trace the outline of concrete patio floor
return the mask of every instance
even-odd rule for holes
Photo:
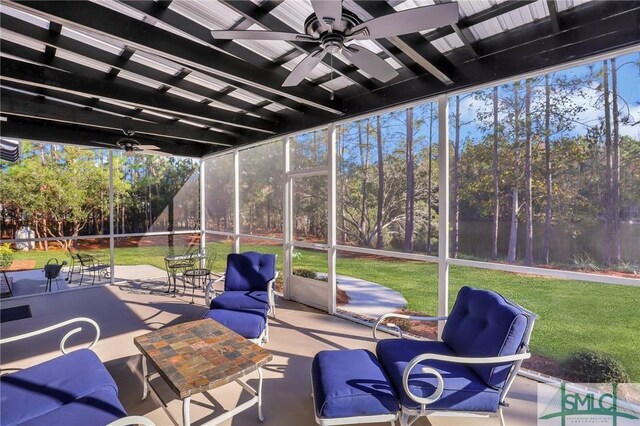
[[[41,328],[76,316],[88,316],[101,325],[101,339],[94,349],[116,381],[120,390],[119,397],[129,415],[145,415],[160,426],[175,424],[163,409],[150,397],[141,402],[142,385],[139,354],[133,343],[134,337],[162,327],[200,318],[206,310],[202,291],[196,290],[196,303],[190,305],[191,293],[176,297],[156,293],[149,294],[124,286],[94,286],[66,292],[1,300],[2,308],[27,304],[31,306],[32,318],[3,323],[1,327],[2,336],[7,337]],[[257,410],[253,407],[222,424],[236,426],[255,425],[294,426],[315,424],[310,389],[310,367],[313,356],[320,350],[358,348],[374,349],[370,328],[291,302],[277,298],[277,319],[270,319],[270,341],[265,347],[274,354],[274,359],[264,370],[263,398],[265,421],[261,424],[257,418]],[[58,355],[59,339],[66,331],[50,333],[0,347],[1,368],[26,367]],[[238,385],[230,384],[193,398],[191,406],[192,424],[198,425],[248,399],[247,393],[241,393]],[[507,399],[511,406],[505,409],[507,425],[532,425],[536,423],[536,382],[518,377]],[[416,425],[462,425],[475,426],[500,424],[497,418],[481,419],[435,417],[429,420],[421,419]],[[154,383],[172,416],[181,424],[181,403],[159,378]],[[249,379],[249,385],[256,385],[258,376],[255,372]],[[90,334],[83,331],[78,338],[90,340]]]

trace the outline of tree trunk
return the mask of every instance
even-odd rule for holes
[[[405,224],[404,249],[405,252],[413,252],[413,246],[414,212],[414,170],[413,147],[413,108],[408,108],[406,114],[406,136],[407,140],[406,149],[406,170],[407,190],[405,208]]]
[[[367,209],[368,187],[369,150],[369,121],[367,120],[364,128],[366,139],[366,143],[363,143],[362,130],[362,120],[358,122],[358,138],[360,154],[360,159],[363,165],[363,175],[361,187],[362,198],[361,199],[359,226],[359,234],[360,244],[364,246],[369,246],[367,227]]]
[[[609,69],[607,59],[603,63],[603,90],[604,98],[605,120],[605,182],[603,186],[604,192],[605,218],[605,254],[604,261],[605,265],[610,265],[612,258],[612,236],[613,208],[612,203],[613,199],[612,194],[612,148],[610,107],[609,88]]]
[[[524,264],[527,266],[533,266],[533,217],[532,194],[532,130],[531,107],[531,86],[532,84],[531,79],[527,79],[525,86],[525,135],[525,215],[526,219],[525,246],[525,251]]]
[[[498,113],[498,86],[493,87],[493,129],[494,133],[493,138],[493,163],[492,167],[493,185],[493,218],[492,241],[492,259],[497,261],[498,255],[498,245],[499,223],[499,160],[498,156],[499,152],[499,144]]]
[[[341,189],[339,193],[343,195],[340,198],[340,207],[341,211],[340,216],[340,229],[341,231],[339,239],[344,245],[347,240],[345,213],[345,204],[344,200],[346,196],[346,179],[342,178],[340,181]],[[338,150],[339,154],[339,165],[341,170],[344,162],[345,150],[345,144],[343,139],[344,135],[344,131],[338,136],[341,126],[337,126],[336,135],[336,139],[340,142],[340,146]]]
[[[43,215],[42,222],[44,234],[45,237],[49,236],[47,235],[48,229],[48,225],[46,215]],[[44,241],[44,250],[47,251],[48,251],[49,246],[49,242],[48,241]]]
[[[432,156],[433,132],[433,122],[434,108],[433,103],[430,103],[429,130],[429,137],[428,160],[428,180],[427,203],[427,254],[431,253],[432,226],[431,222],[432,202],[432,166],[433,160]]]
[[[512,188],[512,209],[510,231],[509,245],[507,258],[508,262],[515,262],[517,254],[517,245],[518,223],[518,212],[519,208],[518,199],[519,196],[517,183]]]
[[[377,150],[378,172],[378,189],[377,206],[376,229],[377,237],[376,244],[376,248],[381,249],[383,248],[383,236],[382,231],[383,211],[384,195],[385,191],[384,184],[384,165],[382,141],[381,126],[380,117],[379,114],[376,118],[376,132]]]
[[[616,62],[615,58],[610,59],[611,66],[612,88],[612,104],[613,126],[612,155],[612,188],[611,193],[612,199],[612,260],[616,263],[621,262],[620,231],[620,212],[621,208],[620,193],[620,146],[619,123],[618,95]]]
[[[519,83],[515,82],[513,86],[514,122],[514,141],[513,145],[514,149],[513,183],[512,194],[512,209],[510,231],[509,243],[507,259],[510,262],[515,262],[517,258],[517,245],[518,223],[519,199],[519,177],[520,173],[519,168],[519,122],[520,116],[518,90],[519,92]]]
[[[453,179],[451,199],[453,212],[452,211],[451,250],[451,257],[457,258],[458,254],[459,230],[459,161],[460,139],[460,100],[459,96],[456,96],[455,101],[456,106],[454,120],[454,128],[455,132],[454,143],[453,172]]]
[[[551,148],[550,141],[551,127],[550,119],[551,113],[550,90],[549,76],[548,73],[545,77],[545,127],[544,134],[545,156],[545,175],[546,197],[545,222],[544,232],[543,251],[544,262],[548,264],[550,260],[550,242],[551,234],[552,212],[552,186],[551,163]]]

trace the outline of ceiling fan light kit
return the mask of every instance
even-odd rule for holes
[[[452,24],[458,22],[458,5],[454,2],[414,8],[371,19],[363,22],[356,14],[342,7],[341,0],[310,0],[314,11],[304,22],[305,34],[266,31],[216,30],[210,32],[214,39],[242,39],[299,41],[319,43],[320,47],[309,53],[291,72],[281,86],[297,86],[323,60],[327,53],[332,54],[340,53],[353,64],[374,78],[384,83],[396,77],[398,73],[392,66],[373,52],[357,44],[347,44],[355,40],[362,40],[393,37]]]

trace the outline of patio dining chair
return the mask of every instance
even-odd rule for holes
[[[109,278],[109,266],[100,260],[98,256],[91,255],[84,253],[76,253],[76,258],[80,265],[80,272],[81,276],[80,283],[81,286],[85,272],[89,274],[92,278],[92,285],[94,285],[96,280],[97,276],[99,280],[102,278]]]

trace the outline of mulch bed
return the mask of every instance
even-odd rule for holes
[[[30,270],[35,269],[36,264],[36,260],[13,260],[12,264],[5,271],[9,272],[13,271],[17,271]]]

